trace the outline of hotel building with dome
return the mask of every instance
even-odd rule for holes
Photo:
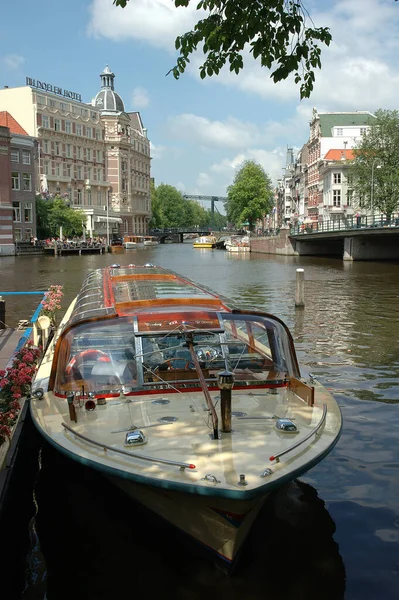
[[[115,75],[107,65],[101,75],[101,88],[91,103],[83,103],[80,95],[28,77],[26,86],[0,89],[0,111],[7,111],[30,136],[38,139],[38,190],[41,194],[59,195],[69,199],[72,207],[82,209],[86,215],[86,232],[88,236],[119,234],[144,234],[148,232],[148,225],[151,215],[150,184],[150,143],[139,112],[126,112],[122,98],[114,89]]]

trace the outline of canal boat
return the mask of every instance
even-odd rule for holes
[[[144,246],[158,246],[160,242],[159,241],[158,237],[154,236],[144,236]]]
[[[225,249],[230,252],[250,252],[250,245],[249,236],[231,236],[225,243]]]
[[[201,236],[196,239],[193,244],[194,249],[195,248],[215,248],[216,246],[216,237],[211,235],[207,235],[209,236]]]
[[[103,473],[134,499],[182,531],[214,555],[227,571],[231,571],[259,512],[270,492],[305,473],[327,456],[339,438],[342,422],[339,406],[331,394],[314,378],[301,376],[291,334],[285,324],[276,316],[254,310],[241,310],[206,288],[163,268],[148,264],[109,267],[91,271],[65,315],[41,362],[32,388],[31,413],[38,430],[56,449],[77,461]]]
[[[125,235],[123,239],[123,245],[125,249],[135,249],[144,247],[144,240],[145,240],[144,236],[138,235]]]

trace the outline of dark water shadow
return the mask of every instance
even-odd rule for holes
[[[178,600],[220,598],[224,594],[233,600],[240,598],[257,600],[263,598],[270,600],[290,598],[312,600],[320,600],[320,590],[323,589],[323,600],[341,600],[345,595],[345,567],[333,537],[335,525],[314,487],[302,482],[294,482],[270,496],[243,549],[238,566],[232,576],[226,576],[185,536],[130,499],[101,475],[66,458],[47,445],[43,449],[41,471],[36,491],[38,509],[36,524],[39,544],[31,548],[30,563],[35,564],[32,554],[46,563],[40,567],[46,578],[46,593],[44,597],[42,585],[37,587],[35,581],[43,581],[37,575],[27,582],[23,600],[103,599],[148,596],[172,597]]]

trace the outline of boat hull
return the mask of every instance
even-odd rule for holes
[[[190,537],[193,541],[198,542],[224,563],[228,570],[232,568],[240,550],[255,520],[263,506],[269,494],[264,494],[258,498],[241,501],[230,499],[196,495],[162,489],[140,484],[122,479],[111,477],[111,481],[136,501],[177,528]]]

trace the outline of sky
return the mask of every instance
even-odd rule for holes
[[[201,15],[195,10],[196,0],[187,8],[175,8],[172,0],[131,0],[125,9],[114,7],[112,0],[43,0],[39,3],[29,0],[5,1],[2,6],[0,46],[0,86],[24,86],[26,77],[37,79],[81,94],[83,102],[90,102],[100,88],[100,74],[107,63],[115,74],[115,89],[123,98],[126,110],[139,111],[151,142],[151,169],[156,185],[163,183],[173,185],[185,194],[224,197],[243,160],[251,159],[260,163],[275,185],[284,172],[287,146],[299,150],[309,137],[309,123],[313,106],[320,112],[389,109],[399,109],[399,3],[392,0],[303,0],[315,26],[329,26],[333,37],[331,45],[322,49],[322,71],[316,71],[316,83],[310,99],[300,101],[299,88],[291,79],[274,85],[267,69],[263,68],[246,52],[244,70],[238,75],[224,71],[217,77],[201,80],[199,76],[200,51],[194,56],[186,73],[177,81],[167,72],[174,66],[177,54],[173,47],[176,36],[190,30]]]

